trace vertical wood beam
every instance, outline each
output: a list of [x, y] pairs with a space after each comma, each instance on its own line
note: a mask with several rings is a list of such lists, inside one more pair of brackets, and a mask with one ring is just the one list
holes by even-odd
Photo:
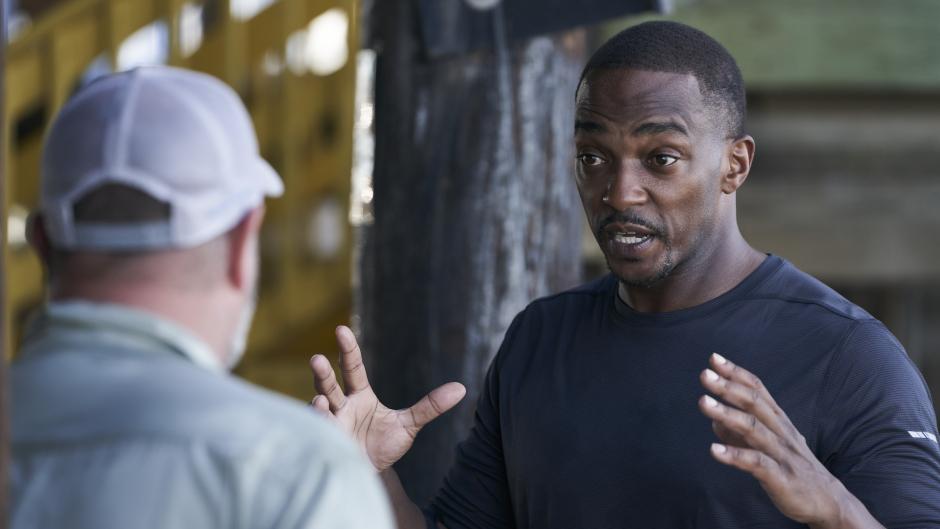
[[363, 231], [361, 315], [364, 353], [377, 394], [391, 407], [410, 405], [434, 386], [453, 379], [465, 383], [470, 393], [462, 405], [421, 431], [413, 448], [396, 466], [409, 495], [421, 505], [434, 493], [451, 462], [456, 444], [467, 435], [483, 375], [514, 315], [536, 297], [574, 286], [580, 279], [581, 208], [573, 182], [573, 131], [574, 93], [586, 53], [584, 35], [578, 31], [534, 39], [469, 55], [430, 61], [423, 55], [415, 1], [375, 2], [370, 16], [376, 53], [376, 132], [374, 186], [374, 223]]

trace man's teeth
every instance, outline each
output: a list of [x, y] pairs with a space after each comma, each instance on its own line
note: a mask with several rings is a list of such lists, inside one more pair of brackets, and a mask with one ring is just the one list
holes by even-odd
[[651, 237], [648, 235], [626, 234], [618, 233], [613, 236], [614, 241], [623, 244], [638, 244], [645, 241]]

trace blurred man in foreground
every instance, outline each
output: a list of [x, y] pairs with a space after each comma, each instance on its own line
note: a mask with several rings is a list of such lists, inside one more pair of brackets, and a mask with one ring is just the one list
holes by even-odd
[[31, 225], [30, 240], [48, 268], [48, 303], [31, 327], [12, 371], [12, 528], [126, 529], [131, 528], [332, 528], [391, 529], [392, 521], [381, 485], [357, 448], [339, 431], [300, 405], [240, 381], [227, 373], [242, 355], [253, 312], [258, 272], [258, 240], [265, 198], [283, 193], [280, 178], [260, 156], [249, 116], [234, 91], [210, 76], [173, 68], [148, 68], [104, 77], [82, 90], [63, 108], [47, 138], [43, 153], [41, 210]]
[[756, 143], [745, 131], [745, 97], [742, 76], [729, 52], [704, 33], [680, 24], [659, 22], [634, 26], [611, 39], [594, 54], [584, 71], [575, 100], [576, 181], [587, 217], [612, 273], [592, 284], [535, 301], [517, 316], [491, 366], [479, 399], [474, 426], [432, 506], [424, 514], [406, 497], [391, 465], [407, 451], [420, 427], [457, 403], [465, 392], [459, 384], [444, 384], [408, 410], [388, 410], [370, 389], [355, 340], [345, 328], [339, 331], [346, 391], [340, 390], [324, 356], [311, 359], [318, 393], [312, 404], [357, 435], [385, 480], [402, 528], [494, 529], [647, 528], [940, 528], [940, 449], [934, 412], [926, 385], [898, 342], [879, 321], [781, 258], [756, 251], [742, 237], [736, 221], [735, 194], [750, 173]]

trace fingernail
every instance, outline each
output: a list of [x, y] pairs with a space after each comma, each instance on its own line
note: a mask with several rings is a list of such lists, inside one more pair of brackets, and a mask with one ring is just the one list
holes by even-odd
[[707, 380], [713, 382], [717, 382], [720, 378], [717, 373], [716, 373], [710, 369], [706, 369], [705, 372], [705, 376]]
[[715, 399], [710, 396], [706, 395], [705, 398], [705, 404], [710, 407], [716, 408], [718, 407], [718, 403]]
[[722, 444], [716, 443], [712, 443], [711, 446], [712, 451], [716, 454], [724, 454], [727, 450], [726, 446]]
[[717, 364], [723, 365], [727, 363], [727, 359], [725, 358], [721, 355], [717, 353], [713, 353], [713, 357]]

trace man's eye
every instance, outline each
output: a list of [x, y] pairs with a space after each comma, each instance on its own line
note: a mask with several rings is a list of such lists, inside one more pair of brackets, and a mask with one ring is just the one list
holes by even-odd
[[679, 159], [678, 157], [666, 154], [657, 154], [652, 156], [651, 160], [653, 164], [658, 167], [666, 167], [676, 163]]
[[596, 166], [602, 164], [602, 159], [596, 155], [590, 154], [582, 154], [577, 157], [581, 163], [587, 166]]

